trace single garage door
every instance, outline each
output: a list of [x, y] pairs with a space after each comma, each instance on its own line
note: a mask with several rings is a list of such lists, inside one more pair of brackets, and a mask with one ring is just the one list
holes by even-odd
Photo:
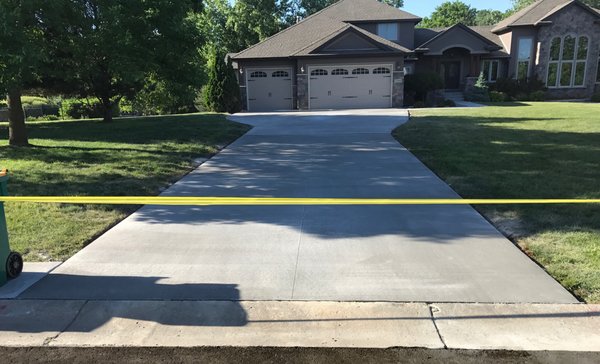
[[347, 66], [338, 66], [309, 66], [310, 77], [309, 82], [310, 103], [308, 108], [315, 109], [367, 108], [391, 108], [392, 65], [369, 65]]
[[263, 68], [259, 69], [248, 69], [246, 73], [247, 77], [248, 111], [261, 111], [288, 110], [292, 109], [292, 73], [291, 69], [279, 68], [268, 69]]

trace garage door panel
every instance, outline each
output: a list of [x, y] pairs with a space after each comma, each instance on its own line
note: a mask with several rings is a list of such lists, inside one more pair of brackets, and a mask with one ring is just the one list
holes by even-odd
[[248, 111], [261, 111], [288, 110], [292, 109], [293, 104], [292, 89], [292, 73], [291, 69], [283, 68], [274, 68], [270, 69], [250, 69], [247, 71], [248, 77], [247, 76]]
[[[386, 108], [391, 106], [391, 66], [374, 65], [348, 66], [336, 65], [332, 66], [313, 66], [309, 68], [310, 76], [309, 92], [310, 96], [310, 109], [359, 108]], [[383, 73], [386, 69], [388, 73]]]

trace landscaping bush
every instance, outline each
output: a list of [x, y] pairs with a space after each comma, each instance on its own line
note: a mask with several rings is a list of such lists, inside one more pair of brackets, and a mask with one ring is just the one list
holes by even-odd
[[420, 101], [424, 103], [426, 101], [428, 93], [445, 88], [444, 87], [444, 82], [440, 75], [434, 72], [422, 72], [405, 76], [405, 94], [408, 101], [411, 98], [416, 101], [414, 102], [416, 108], [416, 102]]
[[490, 100], [489, 89], [482, 72], [478, 78], [476, 83], [472, 87], [465, 91], [465, 100], [469, 101], [478, 102], [489, 102]]
[[596, 103], [600, 103], [600, 92], [595, 93], [592, 97], [591, 100], [591, 101]]
[[509, 101], [509, 97], [506, 93], [497, 91], [490, 91], [490, 101], [493, 102], [505, 102]]
[[443, 102], [443, 106], [446, 107], [456, 107], [456, 103], [453, 100], [447, 99]]
[[541, 91], [535, 91], [529, 94], [529, 101], [545, 101], [546, 99], [546, 94], [545, 92], [540, 90]]
[[425, 108], [426, 106], [425, 102], [421, 101], [417, 101], [415, 102], [413, 107], [416, 108]]
[[[71, 118], [71, 119], [94, 118], [102, 118], [104, 115], [103, 109], [101, 104], [98, 100], [78, 99], [67, 99], [62, 102], [60, 110], [60, 114], [63, 119]], [[115, 105], [112, 111], [113, 117], [120, 116], [120, 111], [119, 106]]]
[[542, 81], [536, 79], [526, 80], [518, 80], [507, 78], [500, 78], [494, 83], [490, 85], [490, 90], [505, 93], [509, 97], [513, 99], [517, 99], [524, 94], [530, 94], [539, 91], [546, 91], [547, 89], [545, 85]]
[[27, 120], [29, 122], [49, 121], [56, 121], [61, 119], [56, 115], [43, 115], [45, 116], [33, 117], [28, 117]]

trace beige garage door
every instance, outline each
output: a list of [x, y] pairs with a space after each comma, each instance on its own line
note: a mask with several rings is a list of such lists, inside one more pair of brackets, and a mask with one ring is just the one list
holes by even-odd
[[309, 66], [309, 75], [310, 109], [368, 108], [391, 108], [392, 65], [369, 65], [347, 66], [338, 66]]
[[292, 73], [291, 69], [281, 68], [268, 69], [263, 68], [259, 69], [249, 69], [246, 74], [247, 78], [248, 111], [263, 111], [286, 110], [292, 109]]

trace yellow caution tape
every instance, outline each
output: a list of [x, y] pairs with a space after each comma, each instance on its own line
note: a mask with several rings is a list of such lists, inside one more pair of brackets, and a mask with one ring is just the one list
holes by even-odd
[[115, 196], [111, 197], [99, 196], [0, 196], [0, 202], [22, 202], [45, 203], [80, 204], [138, 205], [164, 205], [187, 206], [270, 206], [293, 205], [470, 205], [525, 204], [600, 204], [600, 199], [457, 199], [388, 199], [366, 198], [362, 199], [350, 198], [282, 198], [260, 197], [196, 197], [140, 196]]

